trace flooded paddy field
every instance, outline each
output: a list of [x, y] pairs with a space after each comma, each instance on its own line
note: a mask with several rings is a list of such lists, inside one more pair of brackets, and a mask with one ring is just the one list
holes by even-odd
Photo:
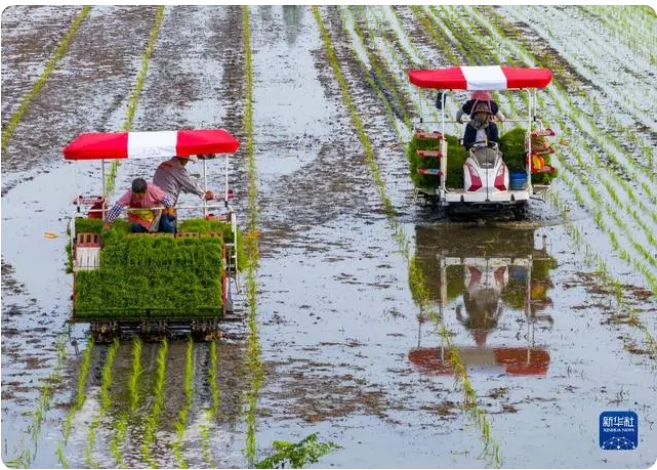
[[[657, 103], [654, 86], [657, 19], [650, 8], [610, 7], [155, 7], [13, 7], [2, 14], [2, 462], [17, 468], [251, 467], [275, 454], [274, 441], [299, 442], [309, 436], [338, 445], [307, 467], [500, 467], [647, 468], [657, 461], [657, 154]], [[251, 235], [252, 281], [245, 275], [237, 311], [243, 321], [225, 323], [223, 337], [215, 342], [121, 340], [107, 345], [90, 340], [88, 324], [70, 324], [72, 279], [65, 271], [66, 225], [76, 193], [95, 194], [100, 191], [99, 164], [64, 162], [61, 149], [80, 133], [224, 127], [241, 141], [241, 149], [228, 161], [239, 225]], [[415, 198], [405, 150], [416, 119], [435, 120], [434, 95], [421, 101], [405, 75], [410, 68], [500, 64], [550, 67], [553, 83], [539, 94], [539, 116], [558, 134], [553, 162], [560, 172], [542, 200], [531, 200], [527, 220], [451, 222]], [[598, 426], [602, 411], [631, 410], [639, 417], [638, 447], [624, 451], [601, 450]], [[152, 177], [155, 161], [127, 160], [118, 167], [112, 202], [139, 176]], [[500, 93], [498, 102], [507, 116], [521, 118], [527, 111], [521, 93]], [[457, 92], [447, 106], [451, 114], [469, 95]], [[223, 174], [210, 174], [209, 187], [223, 189]], [[609, 53], [599, 54], [602, 39]]]

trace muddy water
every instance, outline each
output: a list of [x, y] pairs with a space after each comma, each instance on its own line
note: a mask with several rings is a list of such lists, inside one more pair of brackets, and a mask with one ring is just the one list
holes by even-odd
[[[529, 467], [548, 461], [557, 467], [647, 466], [653, 462], [655, 431], [649, 428], [655, 412], [655, 363], [645, 356], [632, 356], [625, 351], [618, 335], [629, 334], [626, 329], [602, 324], [613, 314], [608, 296], [593, 293], [582, 280], [588, 270], [579, 267], [577, 258], [566, 244], [560, 226], [533, 230], [469, 227], [459, 229], [434, 227], [417, 229], [417, 252], [423, 270], [430, 280], [431, 292], [454, 336], [481, 402], [493, 416], [494, 434], [504, 452], [506, 465]], [[639, 411], [647, 422], [641, 440], [643, 447], [628, 455], [610, 455], [597, 447], [598, 417], [603, 410], [628, 408]], [[420, 373], [442, 375], [451, 373], [450, 364], [437, 338], [422, 338], [422, 346], [408, 355]], [[445, 243], [446, 236], [454, 237], [458, 242]]]
[[[4, 126], [18, 108], [22, 97], [28, 93], [36, 80], [44, 69], [47, 59], [52, 56], [76, 15], [81, 11], [81, 7], [21, 6], [17, 5], [3, 10], [2, 15], [2, 74], [14, 77], [11, 81], [3, 80], [2, 87], [2, 122]], [[49, 34], [43, 34], [44, 27], [48, 30]]]
[[[254, 57], [256, 153], [258, 175], [262, 258], [259, 274], [259, 318], [265, 379], [258, 404], [258, 455], [268, 456], [273, 440], [298, 440], [313, 432], [343, 447], [320, 461], [321, 467], [483, 467], [481, 433], [462, 407], [463, 394], [455, 385], [450, 363], [432, 318], [420, 311], [409, 288], [406, 262], [401, 258], [323, 48], [312, 10], [304, 7], [253, 7], [251, 11]], [[489, 412], [492, 437], [499, 443], [504, 467], [647, 467], [655, 461], [655, 360], [645, 353], [641, 333], [616, 316], [615, 301], [585, 263], [580, 247], [572, 246], [555, 212], [545, 204], [533, 203], [531, 220], [523, 224], [478, 225], [444, 224], [427, 209], [414, 207], [405, 159], [379, 97], [362, 86], [363, 77], [334, 9], [322, 10], [353, 97], [384, 174], [386, 189], [413, 244], [434, 305], [452, 334], [483, 409]], [[40, 160], [21, 176], [33, 177], [4, 195], [2, 407], [3, 462], [32, 445], [26, 433], [37, 395], [36, 384], [53, 368], [55, 338], [69, 314], [70, 277], [63, 275], [65, 237], [46, 241], [44, 230], [64, 233], [63, 221], [74, 193], [61, 188], [76, 181], [70, 165], [58, 165], [48, 173], [36, 175]], [[222, 126], [241, 136], [244, 82], [239, 8], [167, 7], [134, 126], [135, 130], [181, 127]], [[214, 420], [205, 417], [213, 401], [208, 369], [211, 363], [209, 345], [197, 343], [193, 352], [193, 397], [190, 405], [184, 396], [185, 342], [171, 342], [165, 365], [165, 402], [151, 454], [160, 466], [173, 467], [177, 412], [189, 405], [182, 456], [193, 467], [244, 466], [244, 392], [247, 388], [243, 324], [230, 325], [218, 349], [219, 413]], [[108, 446], [124, 413], [129, 414], [123, 457], [128, 467], [144, 467], [142, 447], [146, 419], [154, 412], [158, 344], [143, 344], [139, 404], [130, 416], [128, 380], [133, 366], [131, 342], [121, 343], [112, 370], [111, 405], [99, 422], [91, 458], [100, 468], [116, 465]], [[62, 438], [62, 426], [76, 393], [80, 358], [74, 351], [85, 347], [86, 331], [83, 325], [71, 331], [62, 381], [41, 431], [32, 467], [60, 467], [55, 451]], [[100, 416], [100, 393], [107, 346], [95, 345], [83, 407], [76, 415], [65, 455], [71, 467], [85, 466], [90, 424]], [[611, 454], [597, 449], [597, 418], [603, 409], [635, 409], [642, 423], [638, 450]], [[655, 305], [641, 289], [625, 286], [626, 301], [640, 309], [639, 317], [654, 333]], [[241, 152], [230, 164], [241, 219], [246, 216], [245, 167]], [[87, 112], [83, 121], [119, 128], [124, 118], [123, 107], [99, 108], [98, 114]], [[134, 74], [154, 13], [150, 8], [138, 15], [142, 22], [130, 56]], [[118, 171], [117, 194], [136, 176], [151, 175], [151, 164], [127, 162]], [[83, 191], [93, 191], [95, 167], [89, 166], [76, 177]], [[90, 19], [118, 22], [115, 9], [95, 9]], [[134, 75], [106, 87], [110, 95], [130, 88]], [[574, 210], [578, 225], [587, 236], [591, 223], [585, 212]], [[49, 128], [48, 137], [69, 130], [74, 118]], [[631, 281], [635, 275], [617, 259], [613, 267]], [[78, 63], [70, 59], [63, 70], [74, 74]], [[222, 179], [212, 173], [210, 187], [221, 188]], [[28, 146], [27, 138], [16, 133], [16, 145]], [[203, 426], [211, 430], [209, 441], [203, 438]], [[210, 463], [202, 451], [209, 444]]]

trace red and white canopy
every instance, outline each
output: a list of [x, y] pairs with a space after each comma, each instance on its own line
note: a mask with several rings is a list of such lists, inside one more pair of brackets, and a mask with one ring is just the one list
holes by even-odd
[[65, 147], [63, 152], [66, 160], [116, 159], [127, 158], [157, 158], [177, 156], [187, 156], [201, 154], [226, 153], [235, 153], [239, 147], [239, 142], [229, 133], [223, 129], [207, 129], [203, 130], [189, 130], [146, 132], [94, 133], [82, 134]]
[[442, 69], [428, 70], [412, 70], [408, 72], [410, 82], [419, 87], [437, 89], [466, 90], [497, 90], [531, 88], [544, 88], [549, 84], [552, 78], [552, 71], [542, 68], [520, 68], [501, 66], [463, 66]]

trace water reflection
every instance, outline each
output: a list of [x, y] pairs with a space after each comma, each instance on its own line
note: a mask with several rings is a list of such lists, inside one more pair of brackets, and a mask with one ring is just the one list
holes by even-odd
[[[517, 375], [544, 375], [548, 370], [550, 358], [547, 348], [536, 343], [536, 332], [538, 323], [551, 327], [554, 318], [546, 312], [552, 303], [548, 291], [553, 287], [549, 272], [556, 266], [554, 258], [549, 255], [545, 237], [536, 237], [535, 230], [517, 229], [505, 226], [496, 227], [460, 226], [444, 225], [436, 227], [416, 227], [416, 245], [417, 265], [425, 279], [434, 309], [453, 331], [458, 330], [454, 340], [459, 350], [459, 356], [468, 369]], [[453, 370], [450, 352], [444, 347], [422, 347], [422, 329], [428, 327], [426, 315], [420, 318], [420, 331], [417, 348], [408, 353], [411, 363], [420, 370], [440, 374], [451, 374]], [[510, 335], [506, 331], [495, 340], [491, 341], [501, 321], [506, 315], [507, 323], [517, 323], [520, 329]]]
[[288, 44], [294, 44], [301, 31], [301, 26], [305, 8], [304, 6], [296, 5], [283, 5], [283, 17], [285, 25], [286, 37]]

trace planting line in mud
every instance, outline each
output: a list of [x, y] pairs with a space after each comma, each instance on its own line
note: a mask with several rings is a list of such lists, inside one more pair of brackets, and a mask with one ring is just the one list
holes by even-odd
[[84, 352], [78, 378], [76, 401], [73, 403], [64, 423], [63, 432], [63, 437], [58, 444], [56, 450], [57, 457], [59, 462], [64, 468], [68, 468], [68, 463], [64, 455], [64, 451], [69, 439], [72, 428], [72, 423], [75, 416], [84, 404], [86, 396], [85, 390], [89, 375], [91, 362], [91, 355], [94, 348], [94, 341], [92, 337], [88, 342]]
[[[361, 7], [359, 12], [364, 19], [364, 29], [369, 39], [370, 47], [364, 46], [370, 55], [377, 57], [371, 50], [377, 50], [382, 59], [376, 59], [384, 64], [388, 73], [395, 81], [397, 87], [404, 90], [406, 98], [413, 106], [417, 115], [422, 117], [424, 123], [425, 112], [429, 111], [431, 115], [429, 121], [439, 122], [439, 116], [437, 110], [434, 106], [429, 105], [428, 110], [423, 109], [422, 104], [419, 99], [418, 89], [409, 82], [406, 71], [420, 63], [428, 67], [426, 59], [417, 60], [417, 53], [413, 55], [404, 49], [399, 38], [399, 31], [393, 31], [397, 38], [396, 44], [391, 42], [383, 32], [383, 20], [378, 17], [377, 10], [373, 7]], [[406, 119], [405, 123], [409, 130], [412, 126], [411, 119]], [[359, 34], [363, 43], [365, 43], [363, 35]], [[375, 25], [370, 25], [370, 16], [373, 21]], [[448, 111], [453, 103], [448, 102]]]
[[460, 358], [460, 352], [451, 340], [451, 335], [439, 313], [431, 311], [428, 291], [424, 277], [410, 249], [410, 242], [396, 216], [394, 208], [386, 193], [385, 186], [374, 153], [371, 142], [365, 133], [362, 121], [349, 92], [349, 86], [341, 71], [329, 34], [322, 20], [318, 6], [313, 6], [313, 12], [320, 30], [325, 51], [341, 89], [343, 101], [348, 110], [353, 125], [365, 150], [366, 159], [375, 184], [377, 192], [385, 209], [387, 217], [402, 255], [408, 263], [411, 289], [418, 294], [421, 312], [425, 312], [437, 320], [437, 324], [441, 337], [448, 347], [454, 367], [456, 381], [462, 383], [464, 394], [464, 407], [474, 419], [480, 430], [485, 446], [482, 455], [493, 458], [496, 468], [501, 465], [501, 455], [499, 445], [492, 436], [490, 425], [487, 415], [477, 404], [477, 395], [470, 381], [466, 370]]
[[155, 439], [155, 434], [159, 426], [160, 416], [165, 406], [165, 401], [164, 390], [166, 374], [166, 362], [168, 351], [168, 341], [166, 338], [159, 348], [156, 360], [156, 379], [153, 391], [153, 405], [150, 414], [146, 419], [141, 450], [142, 459], [153, 468], [157, 468], [157, 462], [151, 457], [151, 446]]
[[141, 365], [142, 343], [138, 336], [133, 340], [132, 357], [133, 357], [131, 374], [128, 380], [128, 384], [130, 407], [128, 412], [121, 412], [115, 426], [116, 432], [109, 444], [111, 454], [115, 460], [117, 468], [123, 468], [125, 465], [121, 448], [126, 439], [129, 420], [133, 418], [135, 414], [140, 400], [139, 389], [139, 382], [143, 370]]
[[[366, 63], [371, 65], [379, 77], [387, 77], [381, 69], [378, 60], [374, 59], [373, 55], [370, 50], [365, 44], [362, 32], [358, 26], [352, 11], [344, 8], [340, 8], [341, 20], [346, 34], [352, 38], [351, 47], [355, 59], [362, 69], [364, 77], [368, 83], [376, 92], [384, 106], [390, 121], [400, 141], [405, 148], [402, 130], [399, 129], [400, 124], [397, 119], [391, 103], [385, 96], [380, 86], [372, 78]], [[404, 112], [404, 118], [401, 123], [404, 132], [408, 133], [411, 125], [406, 114]], [[365, 58], [360, 57], [359, 51], [365, 51]], [[349, 29], [349, 24], [353, 27]]]
[[182, 453], [182, 448], [185, 438], [186, 425], [188, 420], [188, 416], [192, 406], [193, 400], [193, 379], [194, 373], [193, 358], [194, 340], [190, 337], [187, 344], [186, 355], [184, 385], [185, 402], [178, 414], [178, 418], [174, 424], [174, 428], [176, 432], [176, 439], [172, 445], [175, 462], [177, 468], [188, 468], [188, 464]]
[[[625, 223], [621, 222], [620, 228], [625, 228], [625, 232], [632, 242], [632, 246], [641, 254], [642, 259], [652, 265], [656, 261], [644, 247], [632, 237], [632, 232], [627, 227]], [[594, 219], [602, 231], [607, 232], [614, 245], [618, 248], [618, 237], [614, 234], [609, 235], [612, 230], [602, 222], [601, 216], [594, 217]], [[576, 135], [572, 134], [570, 137], [577, 141], [573, 148], [579, 147], [590, 152], [588, 153], [593, 156], [594, 160], [600, 158], [597, 153], [591, 150], [585, 142]], [[653, 289], [655, 285], [655, 279], [653, 274], [644, 266], [637, 262], [635, 264], [644, 275]], [[586, 186], [589, 193], [595, 193], [596, 189], [592, 185], [589, 178], [582, 174], [579, 179], [582, 185]], [[598, 208], [601, 204], [610, 216], [617, 222], [619, 219], [618, 214], [598, 199]], [[564, 99], [557, 95], [553, 95], [554, 100], [561, 114], [567, 114], [561, 104]], [[475, 19], [482, 25], [486, 25], [491, 30], [491, 23], [486, 23], [485, 19], [477, 16], [473, 11], [473, 15], [468, 16]], [[638, 224], [646, 234], [650, 234], [647, 240], [653, 239], [650, 229], [645, 230], [646, 224], [643, 221]], [[532, 59], [527, 59], [529, 55], [526, 51], [522, 51], [523, 53], [516, 52], [519, 56], [524, 58], [526, 62], [532, 63]], [[625, 206], [624, 211], [634, 215], [635, 220], [640, 219], [632, 208]], [[560, 123], [564, 132], [569, 132], [567, 124], [562, 119]], [[618, 197], [611, 191], [610, 196], [612, 200], [618, 200]], [[566, 100], [567, 105], [571, 108], [575, 108], [570, 100]], [[611, 171], [611, 175], [618, 181], [621, 179]], [[627, 184], [618, 183], [624, 188], [630, 188]], [[610, 185], [605, 183], [605, 189], [609, 189]], [[498, 32], [498, 36], [503, 40], [503, 35]], [[599, 209], [591, 208], [592, 211], [599, 212]], [[578, 152], [576, 149], [573, 153], [579, 156]], [[552, 90], [548, 89], [553, 94], [557, 93]], [[591, 194], [595, 201], [597, 197]], [[558, 83], [554, 85], [559, 88]], [[575, 175], [580, 176], [576, 171]], [[584, 164], [580, 160], [579, 164]], [[517, 49], [522, 48], [519, 45]], [[631, 200], [634, 197], [629, 196]], [[631, 194], [631, 190], [627, 193]]]
[[[645, 350], [651, 359], [657, 362], [657, 341], [646, 326], [639, 320], [637, 308], [626, 304], [622, 283], [610, 274], [605, 262], [599, 255], [597, 249], [593, 248], [570, 219], [566, 206], [555, 194], [549, 192], [548, 199], [555, 209], [559, 211], [564, 222], [563, 226], [577, 248], [583, 250], [585, 263], [590, 266], [595, 267], [600, 275], [604, 286], [612, 291], [616, 302], [614, 318], [619, 318], [623, 313], [629, 319], [626, 323], [636, 328], [644, 334]], [[629, 338], [622, 336], [625, 348], [629, 350], [632, 345]], [[570, 186], [576, 195], [577, 200], [581, 203], [581, 194], [578, 188]]]
[[[384, 43], [388, 40], [394, 44], [392, 48], [396, 47], [405, 59], [404, 63], [400, 60], [397, 61], [397, 67], [402, 73], [404, 84], [413, 91], [410, 94], [416, 110], [421, 117], [424, 111], [416, 98], [419, 89], [412, 86], [408, 80], [405, 72], [411, 67], [416, 68], [419, 64], [424, 68], [432, 68], [431, 64], [427, 57], [420, 54], [416, 47], [415, 43], [408, 38], [406, 31], [403, 27], [398, 13], [396, 9], [392, 7], [380, 6], [382, 7], [369, 7], [367, 12], [372, 12], [375, 22], [376, 31], [381, 31], [386, 22], [395, 37], [394, 41], [390, 41], [387, 35], [382, 35], [381, 42]], [[451, 116], [455, 115], [455, 109], [452, 101], [447, 101], [447, 115]], [[439, 117], [437, 109], [430, 105], [429, 107], [435, 122], [439, 122]], [[384, 16], [381, 19], [379, 15]]]
[[[417, 93], [415, 88], [408, 79], [406, 71], [417, 66], [419, 63], [426, 64], [426, 61], [417, 61], [407, 53], [399, 43], [399, 39], [395, 42], [390, 41], [387, 35], [383, 34], [383, 22], [386, 20], [379, 17], [378, 10], [373, 7], [359, 6], [360, 16], [364, 18], [364, 28], [367, 32], [370, 43], [374, 49], [379, 51], [388, 74], [392, 77], [399, 88], [404, 90], [404, 94], [413, 106], [419, 116], [423, 116], [423, 111], [416, 100]], [[438, 117], [437, 110], [433, 107], [429, 107], [433, 118], [437, 121]], [[409, 128], [411, 125], [411, 117], [404, 120]]]
[[31, 414], [31, 422], [28, 428], [31, 440], [31, 449], [25, 449], [15, 458], [7, 461], [6, 465], [11, 468], [28, 468], [30, 465], [36, 453], [37, 449], [38, 438], [41, 430], [41, 426], [46, 417], [46, 413], [50, 410], [52, 395], [54, 385], [59, 383], [61, 379], [61, 373], [66, 353], [65, 338], [62, 333], [58, 339], [56, 346], [57, 356], [53, 371], [47, 378], [41, 380], [39, 388], [39, 395], [36, 402], [36, 408]]
[[220, 392], [217, 380], [218, 355], [217, 348], [217, 341], [213, 341], [210, 345], [210, 364], [207, 370], [208, 375], [207, 377], [211, 393], [212, 403], [210, 407], [206, 409], [204, 417], [206, 422], [201, 424], [200, 429], [201, 439], [202, 455], [203, 459], [208, 466], [214, 468], [214, 465], [210, 449], [210, 426], [213, 422], [219, 412], [220, 398]]
[[4, 151], [6, 146], [13, 136], [17, 126], [33, 100], [45, 85], [50, 75], [57, 66], [60, 60], [66, 52], [70, 43], [84, 20], [89, 14], [91, 10], [91, 6], [86, 5], [75, 18], [53, 55], [47, 62], [44, 70], [38, 78], [29, 92], [23, 98], [18, 109], [11, 117], [1, 135], [0, 151]]
[[253, 122], [253, 55], [251, 46], [250, 15], [249, 6], [243, 6], [242, 10], [243, 32], [243, 42], [245, 54], [246, 106], [244, 117], [244, 131], [247, 142], [246, 146], [248, 163], [248, 221], [246, 239], [247, 264], [246, 269], [246, 296], [249, 310], [248, 315], [249, 336], [248, 340], [247, 359], [250, 376], [251, 388], [247, 395], [247, 412], [246, 455], [249, 466], [254, 466], [257, 460], [256, 429], [256, 415], [259, 392], [262, 384], [263, 373], [261, 359], [261, 347], [258, 336], [257, 311], [257, 293], [258, 285], [256, 279], [259, 264], [257, 186], [257, 174], [255, 158], [255, 148]]
[[[165, 6], [159, 5], [157, 11], [154, 24], [151, 30], [148, 43], [141, 60], [141, 68], [139, 72], [132, 92], [128, 101], [127, 117], [122, 127], [122, 131], [131, 131], [137, 106], [146, 78], [150, 61], [160, 30], [164, 15]], [[120, 159], [114, 159], [111, 164], [109, 172], [106, 179], [106, 193], [111, 194], [115, 187], [115, 181], [120, 163]]]
[[85, 449], [85, 461], [88, 467], [93, 468], [98, 468], [98, 464], [93, 461], [92, 454], [95, 446], [96, 438], [96, 430], [101, 420], [111, 405], [112, 401], [109, 391], [112, 381], [112, 369], [116, 354], [120, 344], [118, 338], [115, 338], [112, 344], [109, 348], [102, 372], [102, 378], [100, 396], [100, 409], [92, 421], [87, 438], [87, 445]]
[[[408, 102], [420, 112], [414, 99], [410, 82], [404, 76], [400, 77], [399, 72], [408, 69], [402, 65], [402, 60], [394, 49], [384, 44], [383, 38], [376, 38], [370, 24], [369, 8], [365, 6], [350, 6], [350, 10], [354, 25], [354, 30], [359, 37], [368, 56], [368, 62], [374, 69], [379, 77], [382, 77], [384, 86], [398, 106], [401, 107], [400, 118], [409, 129], [412, 125], [411, 118], [407, 112]], [[366, 43], [363, 32], [367, 33], [369, 47]], [[398, 94], [397, 90], [402, 90], [403, 97]], [[381, 31], [377, 24], [376, 31]], [[375, 49], [380, 54], [374, 54]]]

